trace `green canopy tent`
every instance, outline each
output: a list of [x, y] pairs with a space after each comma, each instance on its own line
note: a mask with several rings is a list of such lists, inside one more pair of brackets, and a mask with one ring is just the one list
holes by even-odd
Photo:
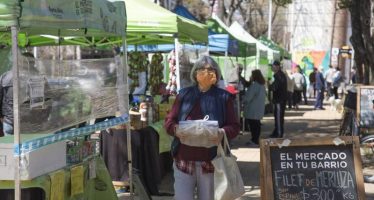
[[[232, 74], [229, 72], [227, 72], [226, 66], [228, 61], [239, 63], [245, 66], [244, 75], [245, 77], [249, 77], [247, 68], [253, 61], [252, 57], [256, 55], [257, 50], [256, 43], [246, 41], [236, 33], [233, 32], [230, 28], [225, 25], [223, 21], [213, 14], [212, 19], [208, 21], [209, 29], [216, 33], [224, 34], [228, 34], [230, 39], [230, 48], [235, 49], [233, 52], [237, 51], [236, 55], [228, 55], [228, 52], [225, 53], [224, 57], [214, 56], [217, 62], [221, 63], [220, 67], [225, 79], [229, 78], [224, 75], [225, 74]], [[227, 76], [231, 75], [226, 75]]]
[[271, 71], [268, 64], [279, 57], [279, 51], [274, 50], [261, 43], [261, 42], [248, 33], [238, 22], [234, 22], [230, 27], [230, 29], [245, 40], [249, 42], [253, 42], [256, 43], [257, 49], [256, 56], [256, 60], [255, 64], [257, 65], [254, 67], [260, 69], [265, 77], [267, 77], [271, 76]]
[[252, 56], [256, 54], [256, 43], [252, 42], [249, 42], [241, 37], [236, 33], [231, 30], [230, 29], [230, 28], [226, 26], [222, 20], [218, 18], [219, 17], [214, 14], [213, 13], [212, 18], [212, 19], [208, 21], [208, 26], [213, 32], [223, 34], [228, 34], [230, 39], [238, 42], [236, 43], [238, 44], [233, 44], [234, 46], [237, 45], [238, 53], [238, 54], [234, 56], [242, 57], [245, 57]]
[[125, 0], [127, 13], [127, 44], [163, 44], [174, 43], [174, 38], [178, 39], [179, 42], [184, 43], [208, 43], [208, 30], [206, 25], [193, 21], [178, 15], [148, 0]]
[[[175, 49], [179, 49], [179, 43], [208, 43], [208, 30], [206, 25], [196, 22], [180, 16], [165, 9], [158, 5], [147, 0], [125, 0], [127, 12], [127, 43], [136, 45], [149, 44], [175, 44]], [[180, 67], [178, 51], [176, 51], [176, 73], [178, 78], [180, 76]], [[177, 90], [179, 90], [181, 85], [179, 78], [177, 80]]]
[[260, 36], [258, 39], [260, 42], [272, 49], [276, 50], [280, 52], [280, 56], [283, 57], [287, 57], [291, 59], [291, 55], [288, 51], [281, 47], [273, 41], [263, 36]]
[[[0, 43], [5, 44], [12, 45], [13, 83], [14, 121], [14, 132], [15, 181], [15, 200], [21, 200], [20, 163], [20, 126], [19, 85], [18, 46], [62, 44], [66, 44], [68, 40], [78, 38], [98, 38], [103, 42], [110, 37], [115, 38], [120, 41], [124, 41], [125, 35], [125, 23], [126, 21], [125, 6], [123, 2], [112, 2], [101, 0], [82, 1], [68, 0], [61, 1], [57, 0], [3, 0], [0, 4]], [[123, 67], [124, 74], [123, 81], [127, 83], [127, 75], [126, 67]], [[120, 106], [120, 113], [126, 113], [126, 107]], [[120, 96], [119, 100], [126, 104], [125, 98]], [[131, 135], [128, 130], [128, 137]], [[100, 197], [103, 198], [112, 198], [110, 197]]]
[[0, 43], [11, 44], [10, 27], [15, 25], [20, 28], [18, 35], [18, 45], [22, 47], [29, 46], [52, 45], [62, 45], [66, 44], [90, 46], [98, 46], [107, 45], [113, 43], [120, 43], [122, 39], [119, 35], [124, 35], [125, 29], [125, 24], [123, 20], [125, 15], [125, 11], [123, 2], [115, 2], [111, 3], [107, 1], [102, 1], [96, 0], [89, 4], [77, 3], [71, 0], [65, 1], [58, 1], [50, 0], [46, 1], [38, 0], [34, 1], [28, 0], [23, 1], [5, 0], [0, 3]]
[[238, 22], [234, 22], [230, 27], [230, 29], [244, 40], [250, 42], [255, 43], [257, 47], [257, 50], [256, 55], [259, 60], [258, 59], [258, 64], [261, 66], [265, 65], [267, 66], [269, 62], [269, 61], [273, 60], [277, 58], [279, 54], [279, 51], [270, 48], [262, 43], [247, 32]]

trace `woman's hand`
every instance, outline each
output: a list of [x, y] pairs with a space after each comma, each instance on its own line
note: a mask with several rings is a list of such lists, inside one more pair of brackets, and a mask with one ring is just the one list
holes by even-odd
[[217, 132], [217, 135], [211, 136], [209, 137], [209, 141], [210, 141], [215, 144], [217, 145], [220, 144], [222, 140], [224, 135], [222, 134], [225, 134], [225, 130], [221, 128], [219, 128]]
[[182, 134], [180, 133], [176, 133], [176, 136], [181, 140], [179, 141], [183, 142], [187, 139], [188, 135]]
[[182, 143], [188, 136], [187, 134], [182, 134], [181, 132], [177, 131], [178, 129], [178, 125], [175, 125], [175, 136], [179, 138]]

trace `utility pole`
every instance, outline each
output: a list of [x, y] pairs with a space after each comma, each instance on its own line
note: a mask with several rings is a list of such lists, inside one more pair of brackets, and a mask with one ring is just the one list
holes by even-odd
[[268, 39], [271, 40], [271, 36], [272, 20], [272, 0], [269, 0], [269, 7], [268, 22]]
[[290, 22], [291, 20], [290, 24], [291, 28], [290, 26], [290, 44], [289, 42], [290, 46], [289, 49], [292, 54], [293, 50], [293, 46], [294, 42], [293, 44], [294, 34], [293, 36], [294, 28], [294, 20], [295, 8], [294, 10], [295, 6], [294, 7], [295, 3], [296, 2], [292, 1], [291, 8], [291, 17]]

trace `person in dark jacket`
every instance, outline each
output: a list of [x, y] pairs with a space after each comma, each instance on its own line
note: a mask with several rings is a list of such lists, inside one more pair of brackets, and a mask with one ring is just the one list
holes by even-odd
[[[312, 86], [313, 90], [313, 98], [317, 97], [316, 96], [316, 86], [315, 88], [316, 80], [316, 74], [318, 70], [316, 70], [318, 69], [314, 67], [312, 72], [309, 74], [309, 78], [310, 86]], [[310, 98], [312, 95], [311, 93]]]
[[325, 89], [325, 80], [323, 74], [323, 66], [320, 66], [318, 71], [317, 72], [315, 76], [316, 81], [315, 86], [317, 93], [316, 101], [314, 107], [314, 109], [324, 109], [323, 106], [324, 95]]
[[287, 79], [286, 75], [282, 72], [281, 68], [280, 63], [279, 61], [274, 61], [272, 65], [272, 69], [274, 73], [274, 81], [271, 85], [271, 89], [273, 94], [274, 114], [275, 127], [271, 136], [270, 137], [278, 138], [282, 138], [284, 133], [284, 117], [285, 109], [287, 98]]
[[12, 71], [8, 71], [1, 75], [0, 80], [0, 106], [1, 110], [0, 111], [0, 115], [2, 119], [2, 122], [4, 135], [13, 135], [13, 84], [12, 79], [13, 81]]

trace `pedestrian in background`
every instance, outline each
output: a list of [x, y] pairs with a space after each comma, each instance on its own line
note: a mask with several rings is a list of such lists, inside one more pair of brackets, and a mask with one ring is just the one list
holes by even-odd
[[332, 86], [333, 81], [333, 77], [336, 71], [335, 68], [334, 68], [330, 65], [329, 64], [329, 69], [326, 71], [325, 75], [324, 79], [325, 77], [326, 83], [326, 88], [327, 96], [329, 97], [333, 95], [333, 84]]
[[332, 85], [333, 89], [333, 94], [336, 100], [337, 99], [339, 98], [338, 92], [338, 89], [343, 81], [343, 77], [342, 76], [339, 68], [337, 66], [335, 73], [333, 75], [333, 81]]
[[291, 71], [287, 71], [285, 70], [282, 72], [286, 75], [287, 81], [287, 101], [288, 109], [292, 109], [293, 104], [293, 100], [294, 86], [295, 85], [293, 77], [291, 73]]
[[[318, 68], [313, 68], [313, 72], [310, 73], [309, 76], [310, 87], [312, 87], [312, 90], [313, 98], [317, 97], [316, 96], [316, 74], [318, 70], [316, 69]], [[312, 97], [312, 95], [309, 96]]]
[[307, 105], [308, 103], [306, 92], [307, 92], [307, 81], [306, 76], [303, 70], [301, 69], [300, 65], [297, 65], [297, 67], [300, 71], [303, 76], [304, 81], [302, 94], [304, 99], [304, 104]]
[[168, 134], [174, 136], [173, 144], [171, 149], [174, 161], [173, 167], [174, 169], [174, 180], [175, 200], [190, 200], [194, 199], [195, 188], [197, 188], [198, 199], [203, 200], [210, 200], [214, 199], [214, 167], [211, 161], [215, 158], [217, 150], [217, 146], [209, 148], [190, 146], [184, 144], [180, 142], [189, 137], [176, 132], [179, 121], [188, 120], [196, 120], [203, 119], [207, 114], [210, 120], [218, 121], [219, 127], [217, 136], [208, 139], [218, 145], [222, 141], [223, 133], [227, 135], [228, 139], [232, 139], [237, 136], [240, 130], [240, 125], [234, 110], [234, 98], [230, 93], [216, 86], [221, 75], [218, 65], [210, 56], [204, 56], [197, 61], [192, 69], [190, 74], [191, 80], [195, 85], [182, 89], [177, 96], [171, 110], [165, 119], [164, 125]]
[[265, 80], [260, 70], [257, 69], [252, 71], [252, 74], [250, 80], [250, 85], [245, 94], [244, 99], [243, 97], [245, 123], [248, 127], [251, 132], [252, 136], [251, 140], [247, 144], [251, 146], [258, 147], [259, 143], [259, 140], [261, 132], [261, 122], [260, 122], [264, 115], [265, 109], [265, 103], [266, 93], [265, 84]]
[[250, 82], [245, 79], [243, 75], [243, 65], [239, 63], [237, 63], [238, 70], [238, 74], [239, 80], [238, 87], [240, 99], [241, 100], [245, 93], [245, 90], [249, 87], [250, 83]]
[[272, 65], [272, 68], [274, 80], [270, 87], [273, 94], [274, 113], [274, 117], [275, 127], [270, 137], [278, 138], [282, 138], [284, 133], [284, 117], [285, 109], [287, 98], [287, 80], [286, 75], [282, 72], [281, 68], [280, 63], [279, 61], [274, 61]]
[[294, 85], [293, 100], [293, 104], [295, 109], [299, 109], [299, 105], [301, 101], [302, 94], [304, 82], [304, 77], [301, 73], [301, 69], [300, 67], [296, 67], [294, 73], [292, 74], [292, 78], [294, 81]]
[[315, 76], [316, 81], [315, 85], [317, 86], [315, 87], [317, 92], [316, 103], [315, 101], [314, 109], [324, 109], [323, 106], [324, 95], [325, 89], [325, 80], [323, 74], [323, 66], [320, 66], [318, 71], [317, 72]]

